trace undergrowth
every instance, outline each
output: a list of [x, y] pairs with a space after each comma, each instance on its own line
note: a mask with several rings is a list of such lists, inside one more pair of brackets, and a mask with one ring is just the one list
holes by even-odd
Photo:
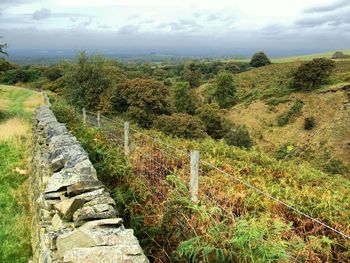
[[[188, 175], [186, 168], [179, 167], [174, 174], [158, 170], [159, 177], [136, 176], [135, 171], [141, 168], [152, 169], [149, 163], [135, 162], [133, 152], [127, 161], [119, 148], [107, 140], [104, 132], [87, 127], [74, 118], [73, 111], [67, 114], [67, 106], [59, 103], [53, 106], [59, 121], [67, 121], [70, 128], [88, 151], [92, 161], [95, 165], [100, 178], [113, 192], [118, 209], [122, 212], [127, 226], [133, 228], [145, 252], [152, 262], [306, 262], [346, 262], [350, 260], [350, 242], [316, 223], [240, 184], [227, 175], [207, 166], [201, 167], [204, 173], [200, 178], [199, 204], [193, 203], [190, 199], [187, 185]], [[340, 176], [327, 174], [313, 168], [307, 163], [299, 160], [285, 161], [277, 161], [254, 150], [245, 150], [229, 146], [222, 141], [215, 141], [209, 138], [195, 141], [168, 137], [159, 132], [150, 130], [144, 132], [165, 142], [188, 151], [195, 149], [201, 151], [201, 159], [209, 162], [235, 177], [259, 188], [330, 225], [348, 233], [350, 212], [347, 207], [350, 200], [348, 193], [350, 181]], [[147, 145], [143, 145], [136, 151], [147, 151]]]

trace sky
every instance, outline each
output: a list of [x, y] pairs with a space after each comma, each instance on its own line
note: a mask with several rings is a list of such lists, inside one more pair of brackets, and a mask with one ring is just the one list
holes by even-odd
[[214, 0], [48, 0], [0, 0], [0, 43], [5, 42], [9, 44], [8, 53], [24, 50], [37, 50], [41, 52], [89, 50], [103, 53], [138, 54], [146, 54], [152, 52], [185, 55], [245, 55], [262, 50], [274, 56], [317, 52], [340, 49], [350, 49], [350, 0]]

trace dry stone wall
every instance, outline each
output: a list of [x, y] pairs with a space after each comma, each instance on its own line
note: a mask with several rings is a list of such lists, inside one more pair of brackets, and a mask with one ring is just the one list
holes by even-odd
[[144, 263], [148, 261], [131, 229], [125, 229], [123, 222], [115, 208], [115, 203], [107, 190], [97, 178], [96, 172], [86, 153], [74, 136], [70, 134], [64, 124], [58, 123], [53, 113], [47, 105], [37, 109], [34, 121], [34, 148], [32, 164], [31, 184], [32, 192], [32, 212], [33, 216], [32, 231], [33, 262], [48, 263], [52, 262], [87, 263], [127, 262]]

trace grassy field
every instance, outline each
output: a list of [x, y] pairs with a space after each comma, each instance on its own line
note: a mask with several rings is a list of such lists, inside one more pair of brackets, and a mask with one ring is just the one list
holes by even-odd
[[28, 175], [30, 154], [29, 150], [31, 141], [30, 126], [30, 119], [36, 106], [43, 103], [43, 99], [40, 93], [16, 87], [0, 85], [0, 185], [0, 262], [28, 262], [31, 255], [30, 234], [30, 222], [28, 192]]
[[[271, 62], [274, 63], [282, 63], [300, 61], [306, 61], [311, 60], [315, 58], [331, 58], [335, 51], [328, 51], [330, 52], [318, 53], [307, 55], [291, 56], [285, 57], [271, 58]], [[228, 61], [243, 62], [248, 62], [251, 60], [249, 59], [239, 59], [237, 60], [230, 60]], [[347, 55], [350, 55], [350, 50], [338, 50], [340, 51]]]

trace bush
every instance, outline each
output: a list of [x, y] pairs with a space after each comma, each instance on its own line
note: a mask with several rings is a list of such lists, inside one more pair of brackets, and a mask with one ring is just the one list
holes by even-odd
[[327, 173], [334, 174], [341, 174], [345, 172], [346, 170], [346, 169], [345, 165], [341, 161], [337, 159], [332, 158], [330, 159], [329, 159], [327, 163], [325, 163], [323, 168]]
[[333, 60], [322, 58], [317, 58], [310, 61], [304, 63], [298, 67], [294, 73], [292, 73], [292, 88], [298, 90], [302, 90], [309, 91], [317, 88], [324, 84], [325, 82], [331, 74], [334, 68], [335, 68], [335, 64]]
[[345, 55], [344, 53], [340, 51], [336, 51], [332, 56], [332, 59], [343, 59], [350, 58], [350, 57], [349, 55]]
[[250, 136], [248, 129], [243, 125], [233, 125], [226, 134], [225, 133], [224, 139], [227, 144], [239, 147], [248, 148], [250, 148], [253, 144], [253, 142]]
[[296, 116], [298, 116], [302, 109], [304, 104], [302, 101], [298, 100], [290, 107], [290, 108], [288, 111], [282, 114], [277, 117], [277, 122], [278, 126], [284, 126], [293, 121]]
[[168, 90], [162, 82], [150, 79], [142, 79], [138, 78], [133, 80], [128, 80], [117, 87], [113, 102], [114, 109], [118, 111], [126, 111], [128, 115], [139, 123], [142, 127], [150, 127], [157, 116], [163, 114], [167, 113], [167, 102]]
[[316, 123], [315, 118], [311, 116], [312, 117], [306, 117], [304, 120], [304, 129], [307, 130], [311, 130], [315, 127]]
[[275, 153], [275, 158], [279, 160], [282, 159], [284, 159], [289, 156], [292, 156], [296, 149], [296, 147], [294, 145], [287, 143], [280, 146]]
[[192, 115], [195, 113], [196, 107], [196, 98], [193, 93], [188, 83], [180, 82], [182, 83], [177, 83], [174, 89], [172, 96], [172, 103], [176, 110], [176, 112], [180, 112], [187, 113]]
[[1, 79], [1, 82], [7, 84], [12, 85], [18, 83], [25, 83], [32, 82], [38, 79], [42, 76], [42, 72], [38, 68], [27, 66], [26, 67], [22, 67], [17, 69], [12, 69], [5, 72]]
[[225, 70], [231, 73], [238, 73], [240, 72], [240, 68], [236, 63], [232, 62], [227, 62], [224, 67]]
[[227, 122], [223, 117], [223, 113], [222, 111], [216, 103], [213, 103], [209, 104], [205, 104], [198, 108], [196, 112], [196, 116], [198, 116], [202, 121], [205, 125], [205, 129], [207, 134], [213, 138], [215, 139], [219, 139], [223, 138], [227, 131]]
[[271, 64], [271, 62], [270, 60], [264, 52], [256, 52], [251, 59], [250, 64], [253, 67], [260, 67], [265, 66]]
[[44, 71], [44, 75], [51, 81], [54, 81], [63, 76], [63, 72], [61, 68], [59, 66], [55, 65], [50, 67]]
[[164, 115], [158, 117], [155, 122], [154, 127], [159, 130], [166, 134], [189, 139], [203, 138], [205, 135], [205, 126], [202, 122], [198, 117], [183, 113], [175, 113], [170, 116]]
[[183, 79], [188, 82], [191, 88], [194, 88], [200, 86], [201, 74], [199, 70], [192, 70], [192, 69], [188, 67], [186, 68], [185, 69], [183, 75]]

